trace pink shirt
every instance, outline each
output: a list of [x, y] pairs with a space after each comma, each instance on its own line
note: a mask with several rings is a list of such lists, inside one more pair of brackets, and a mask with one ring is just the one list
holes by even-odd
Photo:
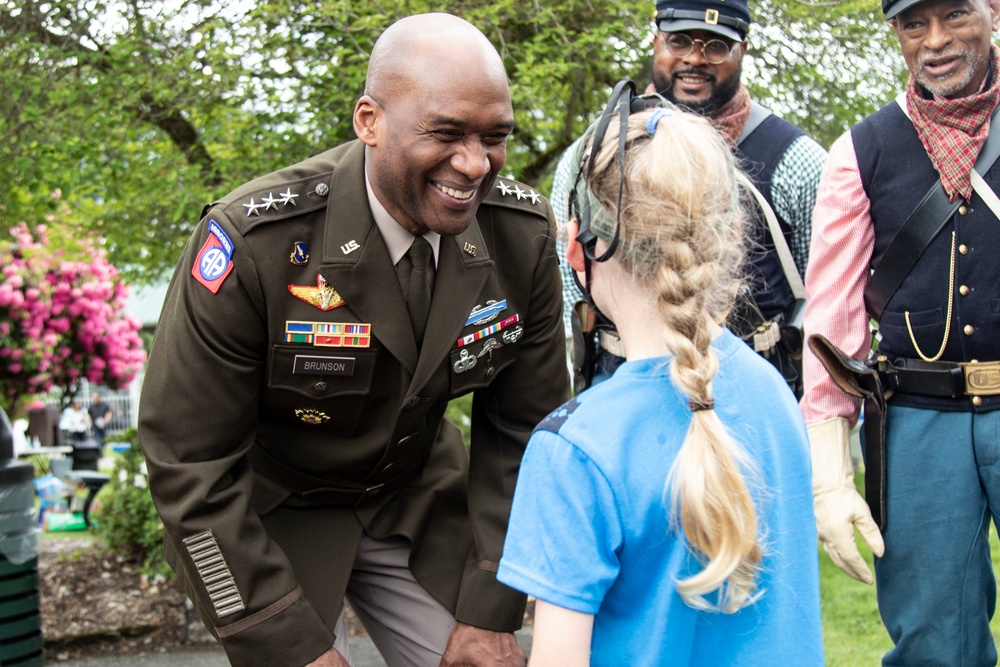
[[[804, 324], [806, 334], [822, 334], [850, 357], [866, 360], [872, 347], [869, 317], [864, 307], [863, 292], [870, 274], [869, 264], [875, 241], [869, 201], [862, 185], [851, 135], [848, 131], [833, 144], [822, 174], [813, 215], [812, 236], [806, 280], [807, 302]], [[838, 389], [822, 365], [807, 347], [804, 356], [804, 394], [800, 404], [806, 423], [813, 424], [835, 417], [845, 417], [853, 427], [858, 417], [861, 404]]]

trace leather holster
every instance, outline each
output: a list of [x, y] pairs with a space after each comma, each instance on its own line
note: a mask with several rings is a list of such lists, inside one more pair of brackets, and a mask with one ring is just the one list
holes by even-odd
[[864, 457], [865, 461], [865, 498], [874, 519], [880, 530], [884, 531], [886, 523], [885, 501], [886, 495], [885, 439], [886, 425], [886, 399], [881, 377], [874, 361], [860, 361], [848, 356], [821, 335], [813, 334], [808, 337], [809, 347], [823, 365], [836, 385], [848, 395], [863, 400], [864, 412], [863, 428], [865, 439]]

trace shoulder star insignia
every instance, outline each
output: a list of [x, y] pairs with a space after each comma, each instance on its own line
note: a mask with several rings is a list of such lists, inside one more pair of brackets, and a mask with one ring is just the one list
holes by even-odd
[[521, 190], [518, 185], [515, 185], [512, 193], [516, 195], [518, 200], [521, 200], [527, 197], [525, 191]]
[[268, 193], [267, 197], [262, 198], [264, 212], [272, 208], [277, 208], [277, 203], [281, 200], [274, 198], [272, 193]]
[[325, 312], [339, 307], [345, 305], [345, 301], [333, 287], [329, 285], [322, 275], [317, 274], [317, 287], [305, 286], [288, 285], [288, 291], [301, 300]]
[[533, 191], [532, 190], [528, 196], [531, 200], [532, 205], [537, 204], [538, 204], [541, 198], [541, 197], [537, 192]]
[[507, 184], [502, 181], [500, 181], [497, 186], [500, 190], [502, 195], [504, 196], [513, 194], [514, 192]]
[[300, 195], [294, 194], [290, 192], [290, 187], [288, 187], [284, 193], [278, 193], [282, 197], [281, 202], [284, 205], [296, 205], [294, 199]]
[[247, 217], [250, 217], [252, 215], [260, 215], [258, 210], [263, 204], [256, 204], [253, 198], [251, 198], [250, 203], [244, 205], [247, 209]]

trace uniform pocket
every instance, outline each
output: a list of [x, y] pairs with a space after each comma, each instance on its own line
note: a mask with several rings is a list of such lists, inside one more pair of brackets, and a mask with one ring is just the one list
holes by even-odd
[[264, 401], [266, 410], [279, 419], [299, 421], [346, 435], [355, 430], [366, 399], [371, 392], [377, 350], [352, 348], [321, 349], [314, 347], [287, 345], [276, 345], [272, 349], [269, 367], [267, 391]]
[[922, 311], [910, 311], [909, 316], [909, 327], [904, 312], [885, 310], [879, 324], [879, 329], [884, 339], [893, 340], [893, 349], [901, 352], [909, 349], [908, 356], [917, 356], [917, 352], [913, 347], [911, 335], [924, 355], [931, 356], [936, 355], [944, 339], [946, 327], [945, 312], [940, 308]]
[[457, 397], [490, 384], [497, 374], [516, 359], [519, 346], [515, 337], [511, 342], [505, 342], [501, 331], [492, 336], [455, 349], [450, 353], [449, 362], [451, 374], [451, 397]]

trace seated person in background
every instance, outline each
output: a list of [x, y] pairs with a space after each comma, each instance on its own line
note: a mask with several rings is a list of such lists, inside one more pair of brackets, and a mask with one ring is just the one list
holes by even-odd
[[[793, 396], [775, 368], [717, 323], [733, 302], [732, 290], [745, 250], [741, 242], [745, 220], [733, 157], [721, 137], [704, 118], [668, 107], [633, 112], [628, 120], [624, 168], [619, 171], [619, 117], [608, 113], [584, 144], [589, 154], [575, 188], [581, 220], [570, 220], [567, 258], [589, 291], [589, 301], [618, 325], [627, 360], [609, 380], [587, 390], [551, 414], [533, 433], [520, 471], [498, 580], [537, 598], [531, 665], [777, 665], [790, 658], [799, 666], [823, 665], [816, 532], [811, 505], [810, 462], [806, 431]], [[606, 120], [607, 133], [595, 148], [590, 146]], [[588, 243], [587, 228], [598, 238]]]
[[90, 417], [85, 409], [83, 409], [82, 402], [78, 399], [73, 401], [72, 405], [64, 410], [59, 425], [60, 429], [69, 435], [71, 443], [76, 443], [84, 441], [89, 434], [91, 423]]

